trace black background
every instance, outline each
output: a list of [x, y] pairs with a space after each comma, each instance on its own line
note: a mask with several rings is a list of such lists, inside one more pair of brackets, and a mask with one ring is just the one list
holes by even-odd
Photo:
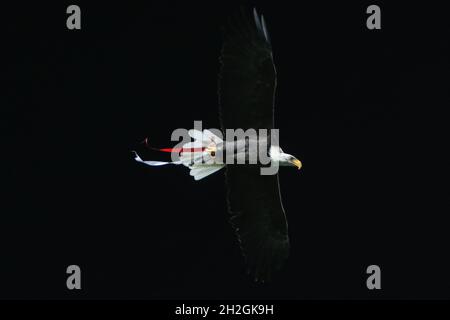
[[[282, 148], [302, 160], [304, 169], [282, 168], [280, 176], [282, 194], [290, 228], [291, 254], [285, 267], [270, 284], [256, 285], [245, 275], [243, 261], [227, 217], [223, 171], [196, 183], [183, 167], [149, 168], [135, 162], [130, 151], [137, 150], [148, 160], [162, 155], [146, 151], [140, 143], [147, 136], [154, 146], [171, 147], [170, 135], [175, 128], [192, 128], [194, 120], [202, 120], [205, 128], [219, 128], [216, 91], [221, 41], [220, 27], [239, 6], [239, 2], [169, 2], [113, 3], [108, 2], [80, 3], [83, 29], [72, 32], [65, 27], [69, 2], [3, 7], [3, 52], [1, 108], [3, 197], [0, 218], [0, 298], [283, 298], [287, 299], [360, 298], [450, 298], [448, 212], [443, 206], [446, 182], [439, 162], [447, 145], [438, 141], [444, 136], [444, 111], [449, 105], [450, 46], [449, 21], [445, 9], [430, 3], [332, 2], [296, 3], [252, 2], [266, 18], [271, 35], [278, 75], [276, 125], [280, 130]], [[382, 291], [369, 291], [366, 287], [366, 268], [373, 263], [382, 267]], [[66, 268], [73, 263], [82, 268], [82, 291], [66, 290]], [[366, 29], [367, 5], [379, 4], [382, 11], [382, 31]]]

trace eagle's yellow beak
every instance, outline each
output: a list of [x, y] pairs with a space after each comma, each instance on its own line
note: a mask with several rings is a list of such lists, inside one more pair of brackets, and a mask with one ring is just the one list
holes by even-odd
[[292, 160], [292, 162], [299, 170], [302, 166], [302, 164], [300, 160], [296, 159]]

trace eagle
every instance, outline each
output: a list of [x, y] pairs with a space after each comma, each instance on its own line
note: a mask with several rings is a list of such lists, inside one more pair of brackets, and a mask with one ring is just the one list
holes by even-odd
[[[154, 161], [144, 161], [135, 153], [135, 160], [153, 166], [159, 166], [169, 164], [182, 164], [190, 169], [190, 174], [196, 180], [200, 180], [221, 169], [226, 168], [227, 203], [231, 225], [234, 230], [244, 258], [247, 271], [256, 282], [266, 282], [271, 280], [274, 273], [282, 268], [289, 254], [288, 225], [281, 198], [278, 174], [261, 174], [262, 165], [242, 164], [226, 161], [220, 155], [230, 152], [232, 160], [239, 158], [248, 159], [250, 154], [257, 152], [248, 139], [230, 141], [222, 139], [228, 129], [256, 130], [265, 129], [270, 131], [274, 129], [274, 107], [277, 79], [270, 38], [264, 17], [253, 8], [253, 12], [242, 10], [231, 18], [224, 28], [224, 40], [220, 57], [220, 68], [218, 80], [219, 115], [222, 135], [212, 130], [189, 130], [188, 134], [194, 141], [183, 143], [181, 147], [158, 149], [157, 150], [171, 153], [177, 156], [175, 161], [170, 162]], [[259, 141], [264, 140], [270, 161], [281, 166], [296, 166], [299, 170], [302, 166], [301, 161], [292, 155], [286, 153], [277, 145], [267, 138], [258, 137]]]

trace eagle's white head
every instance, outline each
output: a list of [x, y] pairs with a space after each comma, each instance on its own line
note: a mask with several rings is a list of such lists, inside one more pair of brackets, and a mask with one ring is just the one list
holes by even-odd
[[292, 155], [283, 152], [281, 148], [276, 146], [271, 146], [270, 149], [269, 154], [272, 161], [280, 162], [279, 163], [280, 166], [294, 166], [298, 168], [299, 170], [302, 166], [302, 162]]

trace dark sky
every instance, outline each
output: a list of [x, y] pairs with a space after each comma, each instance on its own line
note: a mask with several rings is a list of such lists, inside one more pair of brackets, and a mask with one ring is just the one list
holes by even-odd
[[[320, 2], [313, 4], [255, 3], [265, 16], [271, 36], [278, 76], [276, 127], [280, 129], [281, 148], [303, 160], [303, 169], [282, 168], [280, 175], [282, 196], [289, 223], [291, 254], [286, 266], [269, 285], [256, 285], [245, 275], [243, 261], [227, 217], [223, 171], [196, 183], [183, 167], [148, 168], [134, 161], [130, 150], [139, 150], [147, 159], [161, 156], [145, 150], [139, 142], [148, 136], [155, 146], [170, 147], [170, 135], [175, 128], [191, 128], [194, 120], [202, 120], [205, 127], [218, 128], [217, 99], [218, 58], [222, 41], [220, 28], [228, 16], [239, 9], [239, 3], [230, 1], [205, 3], [185, 1], [158, 4], [151, 2], [81, 4], [82, 30], [69, 32], [66, 27], [66, 7], [71, 3], [23, 5], [4, 10], [5, 34], [2, 38], [4, 84], [1, 97], [2, 164], [3, 197], [0, 218], [0, 298], [309, 298], [450, 298], [448, 208], [443, 206], [448, 182], [444, 177], [443, 162], [444, 112], [450, 104], [450, 28], [446, 11], [434, 5], [386, 4], [379, 2], [382, 12], [382, 30], [369, 31], [366, 27], [366, 6], [374, 3]], [[65, 288], [67, 265], [78, 264], [82, 271], [82, 291], [70, 292]], [[366, 290], [366, 268], [373, 263], [382, 267], [382, 289], [377, 292]]]

